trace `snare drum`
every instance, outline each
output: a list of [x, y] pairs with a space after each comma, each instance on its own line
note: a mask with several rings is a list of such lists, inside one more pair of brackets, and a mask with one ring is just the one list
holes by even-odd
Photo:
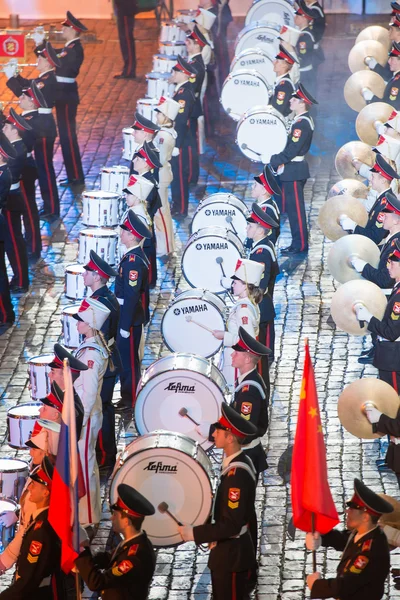
[[170, 73], [178, 61], [178, 57], [176, 55], [156, 54], [153, 57], [153, 71], [158, 72], [166, 72]]
[[[142, 494], [157, 508], [161, 502], [166, 502], [172, 514], [176, 515], [180, 522], [195, 525], [204, 524], [209, 517], [212, 505], [212, 485], [213, 475], [211, 462], [202, 448], [191, 439], [181, 434], [165, 431], [157, 431], [139, 438], [128, 445], [117, 462], [110, 488], [110, 504], [116, 503], [118, 485], [125, 483], [134, 487]], [[175, 523], [169, 516], [156, 510], [154, 515], [146, 517], [146, 532], [155, 547], [164, 547], [178, 545], [183, 543]]]
[[208, 358], [216, 354], [221, 347], [223, 342], [217, 339], [208, 331], [196, 324], [200, 323], [213, 330], [225, 330], [225, 317], [226, 307], [224, 301], [216, 295], [206, 290], [200, 289], [191, 289], [177, 295], [164, 313], [161, 324], [161, 330], [163, 339], [168, 348], [173, 352], [185, 352]]
[[118, 231], [114, 229], [88, 228], [80, 231], [79, 236], [79, 255], [78, 259], [81, 264], [87, 264], [90, 259], [90, 251], [93, 250], [104, 260], [110, 265], [115, 265], [116, 251], [118, 239]]
[[160, 73], [152, 72], [147, 74], [146, 73], [147, 87], [147, 97], [151, 98], [155, 98], [160, 99], [163, 95], [164, 97], [173, 96], [175, 88], [175, 84], [169, 83], [170, 73]]
[[129, 168], [126, 166], [114, 166], [110, 167], [103, 167], [100, 172], [101, 176], [101, 182], [100, 184], [101, 190], [115, 193], [122, 194], [122, 191], [126, 186], [129, 179]]
[[[3, 551], [13, 539], [15, 535], [16, 524], [7, 527], [3, 526], [0, 526], [1, 530], [1, 544], [0, 551]], [[8, 498], [2, 498], [0, 501], [0, 514], [8, 512], [17, 512], [18, 506], [16, 502]]]
[[175, 21], [171, 21], [167, 22], [162, 22], [161, 27], [159, 39], [161, 43], [168, 42], [185, 42], [186, 36], [186, 32], [179, 27]]
[[19, 449], [27, 448], [26, 443], [31, 436], [33, 429], [35, 423], [39, 417], [39, 408], [43, 405], [40, 403], [26, 403], [12, 407], [7, 413], [8, 435], [8, 443], [12, 448]]
[[158, 102], [159, 102], [157, 98], [144, 98], [137, 100], [136, 111], [142, 115], [146, 118], [156, 123], [156, 113], [154, 109], [158, 106]]
[[176, 12], [176, 21], [179, 22], [186, 23], [186, 24], [190, 23], [194, 20], [197, 15], [198, 11], [195, 9], [181, 9]]
[[91, 290], [84, 285], [83, 276], [85, 272], [83, 265], [76, 263], [77, 264], [67, 265], [65, 273], [65, 295], [67, 299], [74, 300], [81, 300], [85, 297], [91, 295]]
[[7, 458], [0, 458], [0, 496], [3, 497], [19, 499], [29, 473], [29, 465], [23, 460], [6, 457]]
[[281, 25], [274, 23], [269, 23], [261, 21], [251, 23], [244, 28], [238, 35], [236, 40], [235, 55], [239, 54], [243, 51], [250, 48], [259, 48], [265, 51], [273, 59], [279, 51], [279, 38]]
[[287, 135], [286, 126], [284, 118], [278, 111], [271, 107], [256, 106], [245, 113], [237, 125], [236, 142], [244, 155], [252, 161], [261, 161], [261, 154], [263, 155], [263, 159], [268, 161], [272, 155], [281, 152], [285, 148], [287, 140]]
[[221, 284], [221, 280], [223, 276], [222, 267], [227, 278], [234, 274], [237, 261], [245, 255], [243, 245], [238, 236], [231, 231], [218, 227], [208, 227], [192, 234], [189, 238], [182, 256], [182, 271], [186, 280], [192, 287], [207, 289], [215, 293], [227, 292]]
[[278, 24], [294, 27], [294, 10], [292, 4], [286, 0], [254, 0], [246, 15], [245, 24], [248, 25], [253, 22], [258, 21], [262, 21], [272, 23], [280, 23]]
[[65, 307], [62, 311], [63, 342], [64, 346], [68, 349], [76, 349], [81, 344], [83, 340], [83, 336], [79, 333], [77, 328], [78, 322], [73, 316], [78, 313], [81, 304], [73, 304]]
[[120, 195], [116, 193], [99, 190], [92, 191], [84, 191], [82, 194], [82, 203], [83, 207], [82, 218], [82, 223], [88, 227], [115, 227], [119, 225], [119, 211]]
[[234, 196], [230, 194], [219, 194], [217, 193], [205, 198], [199, 203], [192, 220], [191, 229], [192, 233], [204, 228], [214, 226], [229, 229], [235, 232], [243, 242], [247, 236], [247, 223], [246, 216], [248, 212], [246, 205]]
[[123, 134], [123, 142], [124, 146], [123, 151], [122, 158], [126, 160], [131, 161], [134, 154], [138, 146], [133, 137], [134, 128], [123, 128], [122, 132]]
[[51, 384], [49, 376], [51, 369], [48, 365], [54, 360], [54, 354], [44, 354], [32, 358], [28, 361], [31, 390], [31, 396], [33, 400], [44, 398], [51, 392]]
[[159, 48], [159, 52], [162, 54], [172, 56], [180, 56], [185, 58], [187, 55], [187, 51], [186, 46], [184, 42], [165, 42], [160, 44]]
[[220, 101], [226, 113], [237, 122], [247, 110], [255, 106], [267, 106], [269, 101], [271, 90], [266, 79], [259, 73], [255, 70], [240, 70], [228, 75], [224, 82], [222, 88]]
[[269, 86], [273, 86], [276, 79], [276, 75], [273, 70], [273, 61], [269, 54], [260, 48], [251, 48], [243, 51], [239, 54], [235, 56], [231, 64], [230, 71], [232, 73], [242, 69], [247, 70], [255, 70], [265, 78]]

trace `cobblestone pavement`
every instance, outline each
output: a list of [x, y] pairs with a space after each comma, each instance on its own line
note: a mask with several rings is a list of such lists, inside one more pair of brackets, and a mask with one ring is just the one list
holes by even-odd
[[[347, 57], [356, 35], [368, 23], [359, 18], [350, 20], [331, 16], [324, 46], [327, 59], [319, 76], [317, 131], [311, 153], [312, 177], [307, 184], [306, 197], [311, 234], [309, 255], [304, 260], [280, 259], [281, 272], [275, 293], [277, 341], [276, 360], [271, 371], [272, 388], [270, 429], [263, 442], [268, 450], [269, 470], [257, 489], [257, 508], [262, 525], [259, 548], [260, 570], [256, 597], [263, 600], [299, 600], [306, 597], [305, 574], [311, 571], [311, 562], [304, 548], [303, 535], [298, 532], [293, 542], [286, 535], [290, 514], [289, 467], [281, 457], [293, 440], [302, 370], [304, 337], [308, 337], [314, 364], [327, 449], [330, 482], [338, 510], [343, 515], [344, 500], [351, 495], [353, 478], [360, 477], [376, 491], [398, 496], [397, 482], [391, 473], [378, 474], [374, 463], [382, 450], [378, 441], [371, 442], [355, 439], [340, 427], [336, 409], [337, 399], [344, 385], [364, 376], [376, 376], [375, 368], [359, 366], [357, 359], [362, 348], [362, 340], [332, 329], [328, 323], [330, 300], [335, 288], [325, 264], [330, 245], [317, 227], [318, 212], [331, 185], [339, 179], [334, 168], [334, 154], [343, 143], [357, 138], [354, 127], [355, 114], [344, 103], [342, 89], [348, 74]], [[26, 459], [26, 453], [11, 451], [6, 440], [6, 412], [16, 403], [30, 401], [26, 372], [29, 357], [50, 351], [60, 335], [60, 313], [68, 302], [63, 295], [65, 266], [76, 261], [81, 201], [67, 190], [62, 193], [62, 223], [56, 226], [42, 228], [45, 245], [42, 264], [32, 271], [32, 285], [29, 293], [16, 302], [17, 324], [0, 338], [0, 380], [1, 392], [0, 415], [0, 457], [15, 455]], [[84, 65], [79, 79], [82, 102], [78, 113], [79, 136], [88, 188], [97, 187], [99, 169], [104, 165], [121, 164], [121, 128], [130, 125], [137, 98], [145, 93], [144, 73], [150, 70], [151, 58], [157, 47], [157, 34], [154, 21], [141, 20], [137, 28], [140, 79], [135, 82], [114, 81], [111, 77], [120, 60], [116, 30], [110, 22], [96, 21], [88, 23], [100, 42], [86, 44]], [[221, 125], [220, 135], [213, 140], [203, 157], [200, 183], [192, 192], [191, 211], [203, 196], [223, 189], [249, 200], [252, 175], [260, 168], [241, 156], [235, 145], [233, 124], [225, 118]], [[202, 600], [210, 597], [210, 577], [206, 566], [207, 556], [189, 543], [174, 549], [158, 550], [157, 568], [150, 596], [152, 600], [194, 598]], [[160, 322], [164, 311], [176, 290], [188, 288], [181, 273], [179, 256], [188, 236], [188, 223], [177, 224], [178, 258], [160, 269], [158, 285], [151, 295], [152, 316], [146, 339], [145, 366], [168, 352], [160, 337]], [[326, 576], [334, 573], [339, 553], [330, 550], [318, 552], [318, 569]], [[108, 534], [107, 494], [104, 484], [104, 516], [95, 544], [102, 545]], [[131, 441], [130, 432], [123, 429], [118, 440], [122, 446]], [[285, 222], [279, 245], [286, 246], [290, 238]], [[2, 78], [0, 85], [2, 99], [11, 98]], [[9, 573], [0, 579], [0, 589], [7, 587], [10, 577]], [[59, 148], [56, 157], [58, 175], [63, 170]], [[400, 593], [390, 587], [385, 598], [400, 597]], [[233, 41], [242, 23], [235, 23], [231, 32]], [[393, 566], [400, 566], [397, 556], [392, 554]]]

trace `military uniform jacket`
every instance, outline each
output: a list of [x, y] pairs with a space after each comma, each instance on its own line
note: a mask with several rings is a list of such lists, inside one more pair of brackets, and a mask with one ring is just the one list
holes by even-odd
[[[269, 215], [278, 223], [280, 223], [280, 211], [278, 206], [276, 202], [273, 197], [261, 201], [257, 201], [261, 209]], [[280, 234], [280, 225], [279, 227], [271, 229], [268, 238], [271, 242], [275, 245], [278, 238]]]
[[379, 336], [375, 348], [375, 352], [373, 364], [380, 370], [400, 372], [400, 283], [397, 283], [393, 289], [392, 293], [389, 298], [382, 320], [379, 320], [373, 316], [368, 325], [368, 330]]
[[53, 108], [55, 104], [56, 96], [58, 88], [58, 84], [55, 72], [53, 69], [39, 75], [39, 77], [32, 79], [23, 78], [20, 74], [10, 78], [7, 82], [7, 87], [18, 97], [22, 95], [22, 90], [31, 86], [32, 81], [35, 82], [42, 93], [49, 108]]
[[304, 157], [311, 146], [314, 128], [314, 124], [312, 119], [306, 112], [297, 116], [293, 122], [284, 151], [274, 155], [269, 159], [272, 167], [276, 172], [280, 165], [284, 165], [284, 170], [279, 176], [281, 181], [297, 181], [306, 180], [309, 176], [309, 169], [307, 161], [303, 158], [301, 161], [293, 160], [297, 157]]
[[177, 137], [177, 133], [173, 127], [167, 127], [163, 126], [157, 133], [154, 139], [154, 144], [159, 150], [160, 154], [159, 158], [162, 165], [161, 169], [159, 171], [159, 182], [165, 185], [169, 185], [173, 178], [170, 162], [172, 157], [172, 153], [175, 147]]
[[259, 305], [260, 315], [260, 323], [264, 323], [273, 320], [275, 316], [275, 312], [273, 304], [273, 294], [276, 277], [279, 273], [279, 266], [277, 260], [275, 249], [271, 241], [266, 237], [254, 244], [249, 254], [249, 259], [259, 263], [264, 264], [264, 272], [259, 287], [265, 291], [263, 299]]
[[290, 99], [292, 94], [295, 90], [295, 86], [293, 82], [290, 77], [289, 72], [283, 76], [277, 78], [274, 87], [274, 93], [270, 100], [270, 105], [281, 113], [285, 118], [291, 113], [290, 104]]
[[252, 337], [257, 338], [260, 319], [260, 314], [258, 306], [253, 304], [249, 298], [241, 298], [234, 305], [229, 314], [227, 321], [227, 330], [224, 334], [224, 346], [230, 347], [237, 343], [239, 339], [238, 331], [241, 325]]
[[124, 16], [133, 16], [137, 11], [137, 4], [136, 0], [114, 0], [114, 4], [116, 8], [119, 15]]
[[312, 10], [313, 16], [313, 21], [310, 27], [315, 40], [315, 45], [318, 46], [323, 37], [325, 31], [326, 25], [326, 19], [325, 14], [321, 5], [320, 5], [318, 1], [308, 5], [308, 8]]
[[115, 295], [107, 285], [104, 285], [93, 293], [91, 297], [97, 300], [106, 306], [111, 312], [102, 327], [101, 330], [112, 352], [111, 357], [115, 368], [112, 372], [109, 364], [103, 377], [115, 377], [122, 365], [121, 362], [121, 358], [116, 343], [116, 337], [117, 339], [120, 311], [120, 305]]
[[187, 82], [177, 85], [173, 97], [173, 99], [179, 103], [181, 107], [175, 120], [175, 129], [177, 134], [176, 147], [181, 148], [185, 146], [189, 146], [192, 141], [188, 122], [193, 110], [195, 102], [195, 96], [189, 80]]
[[81, 372], [79, 376], [74, 383], [74, 388], [81, 400], [84, 408], [84, 412], [83, 427], [87, 424], [89, 418], [97, 414], [102, 413], [102, 402], [100, 394], [102, 385], [102, 381], [108, 365], [108, 354], [104, 348], [95, 342], [95, 338], [86, 338], [84, 342], [80, 345], [74, 353], [75, 357], [88, 366], [87, 370]]
[[[382, 433], [391, 436], [391, 442], [395, 442], [392, 438], [400, 438], [400, 408], [395, 418], [392, 418], [384, 414], [381, 415], [378, 423], [372, 424], [372, 429], [373, 433]], [[393, 470], [396, 474], [400, 473], [400, 445], [396, 443], [390, 443], [386, 455], [386, 462], [389, 468]]]
[[299, 62], [300, 66], [300, 72], [305, 71], [312, 71], [313, 67], [313, 58], [315, 39], [313, 34], [310, 28], [306, 26], [301, 32], [295, 47]]
[[384, 80], [387, 83], [392, 77], [392, 70], [391, 72], [388, 62], [387, 64], [383, 66], [378, 63], [377, 63], [375, 67], [371, 70], [375, 72], [381, 76]]
[[[81, 65], [84, 59], [84, 53], [80, 37], [66, 43], [64, 47], [60, 49], [57, 49], [57, 55], [61, 63], [61, 66], [56, 68], [56, 74], [57, 78], [63, 77], [74, 79], [78, 77]], [[58, 87], [57, 102], [67, 104], [78, 104], [79, 100], [78, 87], [77, 82], [66, 83], [58, 80]]]
[[255, 492], [255, 477], [254, 468], [249, 458], [241, 451], [222, 472], [214, 500], [213, 513], [210, 521], [206, 524], [194, 527], [193, 533], [196, 544], [217, 542], [216, 546], [210, 552], [208, 563], [209, 569], [221, 572], [239, 572], [254, 568], [256, 559], [253, 544], [247, 526], [254, 512]]
[[144, 531], [139, 536], [135, 537], [120, 544], [113, 553], [102, 553], [92, 556], [90, 550], [86, 549], [80, 554], [75, 563], [80, 573], [90, 590], [98, 592], [103, 600], [146, 600], [148, 597], [150, 584], [155, 568], [156, 559], [154, 550]]
[[389, 571], [390, 563], [388, 542], [385, 533], [378, 526], [363, 536], [357, 542], [353, 542], [354, 532], [333, 530], [327, 534], [322, 536], [322, 542], [324, 546], [331, 546], [343, 552], [337, 571], [337, 577], [333, 579], [319, 579], [312, 585], [311, 598], [334, 598], [340, 600], [380, 600], [384, 592], [384, 583]]
[[400, 71], [397, 71], [388, 82], [385, 88], [383, 98], [378, 98], [380, 97], [374, 95], [372, 99], [367, 103], [369, 104], [375, 102], [384, 102], [392, 106], [397, 110], [400, 110]]
[[127, 251], [120, 262], [118, 270], [118, 276], [115, 280], [115, 294], [120, 305], [120, 317], [119, 328], [129, 332], [132, 326], [146, 324], [149, 319], [148, 303], [146, 299], [148, 296], [148, 261], [141, 247], [137, 246]]
[[388, 235], [388, 231], [383, 228], [383, 223], [384, 213], [381, 212], [385, 207], [387, 203], [386, 196], [386, 190], [378, 196], [369, 213], [367, 223], [365, 227], [357, 225], [354, 230], [354, 234], [364, 235], [373, 241], [378, 244]]
[[189, 62], [194, 64], [197, 72], [194, 82], [191, 78], [190, 80], [195, 97], [195, 103], [191, 114], [191, 118], [198, 119], [203, 113], [200, 97], [200, 94], [204, 80], [205, 76], [206, 69], [203, 58], [201, 52], [189, 58]]
[[0, 600], [41, 600], [49, 597], [49, 587], [39, 587], [48, 577], [51, 586], [50, 577], [58, 574], [60, 570], [61, 554], [61, 548], [59, 539], [48, 521], [48, 509], [41, 511], [27, 528], [23, 539], [16, 567], [15, 581], [8, 589], [0, 593]]
[[[47, 114], [41, 113], [37, 110], [22, 113], [22, 115], [32, 128], [34, 132], [20, 132], [25, 142], [27, 136], [25, 134], [32, 136], [34, 145], [40, 138], [55, 139], [57, 135], [56, 123], [53, 114]], [[27, 145], [28, 151], [30, 147]]]
[[[5, 207], [7, 199], [9, 193], [12, 180], [11, 172], [7, 164], [5, 164], [0, 166], [0, 211]], [[2, 236], [0, 239], [3, 239]]]
[[379, 263], [377, 268], [372, 267], [370, 264], [366, 264], [362, 272], [362, 276], [369, 281], [374, 283], [383, 289], [391, 288], [392, 289], [396, 281], [390, 277], [387, 266], [389, 257], [393, 252], [395, 248], [395, 241], [400, 239], [400, 232], [390, 237], [382, 246]]

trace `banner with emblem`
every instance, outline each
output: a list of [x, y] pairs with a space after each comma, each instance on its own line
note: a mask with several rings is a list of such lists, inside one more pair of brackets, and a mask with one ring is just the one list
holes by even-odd
[[4, 63], [11, 59], [26, 60], [26, 33], [22, 30], [0, 30], [0, 62]]

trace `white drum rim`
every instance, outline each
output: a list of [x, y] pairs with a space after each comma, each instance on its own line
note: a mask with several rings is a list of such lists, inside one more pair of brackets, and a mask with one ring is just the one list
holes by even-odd
[[[80, 231], [79, 234], [89, 237], [108, 239], [113, 239], [117, 237], [117, 233], [114, 229], [110, 228], [96, 227], [86, 227]], [[107, 229], [107, 233], [103, 232]], [[108, 233], [108, 231], [112, 232], [114, 233]]]
[[62, 308], [62, 315], [71, 316], [78, 313], [79, 312], [80, 304], [81, 303], [72, 305], [68, 305]]
[[[243, 117], [252, 107], [247, 108], [244, 113], [239, 114], [233, 111], [229, 112], [226, 110], [224, 104], [222, 100], [224, 90], [227, 84], [231, 82], [235, 77], [247, 76], [251, 76], [255, 78], [259, 79], [264, 86], [268, 96], [268, 102], [271, 97], [271, 93], [272, 89], [270, 84], [268, 83], [266, 79], [260, 72], [255, 69], [240, 69], [235, 71], [230, 72], [223, 83], [221, 91], [220, 102], [226, 114], [236, 121], [240, 121]], [[268, 107], [268, 104], [264, 105]]]
[[20, 404], [10, 408], [7, 412], [7, 417], [9, 417], [17, 420], [20, 419], [27, 420], [31, 420], [35, 419], [35, 415], [17, 415], [11, 412], [15, 409], [18, 408], [22, 408], [26, 406], [37, 406], [39, 409], [42, 405], [42, 402], [32, 402], [30, 403], [22, 403]]
[[[65, 273], [68, 273], [74, 275], [80, 275], [85, 273], [86, 271], [84, 267], [84, 265], [82, 265], [79, 263], [75, 263], [65, 267]], [[78, 268], [82, 269], [82, 273], [81, 270], [80, 272]], [[76, 271], [72, 270], [74, 269], [78, 270]]]
[[149, 73], [148, 73], [145, 75], [146, 79], [154, 80], [158, 80], [161, 79], [165, 80], [170, 78], [170, 74], [169, 73], [161, 72], [157, 72], [153, 71]]
[[[54, 354], [42, 354], [44, 355], [40, 355], [30, 358], [28, 361], [28, 365], [32, 364], [35, 366], [47, 366], [48, 368], [50, 361], [51, 363], [54, 359]], [[45, 356], [48, 360], [48, 362], [43, 362], [39, 363], [37, 362], [33, 362], [37, 359], [43, 359]]]
[[[11, 505], [14, 509], [14, 510], [18, 507], [18, 503], [10, 498], [5, 496], [0, 496], [0, 512], [4, 512], [3, 508], [6, 508], [1, 506], [1, 503], [7, 504]], [[15, 527], [15, 524], [6, 527], [3, 528], [6, 529], [6, 530]]]
[[[23, 472], [27, 470], [29, 474], [29, 464], [25, 461], [19, 458], [7, 457], [1, 457], [0, 460], [0, 473], [16, 473]], [[7, 469], [2, 466], [2, 461], [12, 461], [22, 463], [24, 464], [24, 467], [17, 468]], [[1, 479], [1, 474], [0, 476], [0, 481]]]
[[[261, 22], [259, 21], [253, 21], [251, 20], [252, 12], [255, 12], [257, 5], [263, 0], [253, 0], [252, 4], [249, 8], [246, 15], [245, 20], [245, 25], [248, 25], [254, 22]], [[287, 0], [273, 0], [271, 1], [277, 4], [281, 4], [283, 6], [286, 4], [293, 12], [293, 5]], [[271, 0], [267, 0], [266, 5], [270, 4]], [[292, 19], [293, 17], [295, 15], [292, 15]]]

